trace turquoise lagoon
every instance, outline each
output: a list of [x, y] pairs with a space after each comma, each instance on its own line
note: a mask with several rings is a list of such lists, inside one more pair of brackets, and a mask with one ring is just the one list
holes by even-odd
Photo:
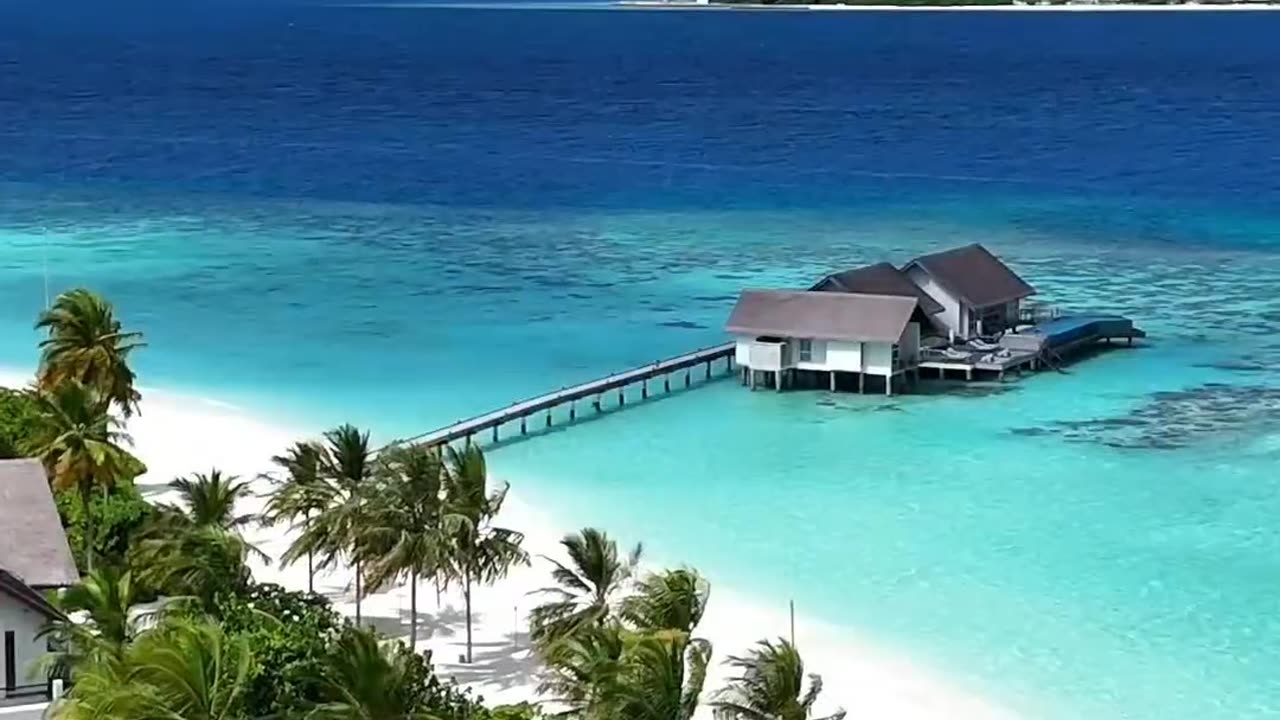
[[591, 522], [647, 544], [654, 560], [695, 564], [722, 586], [854, 630], [1037, 720], [1256, 720], [1280, 716], [1280, 296], [1280, 185], [1275, 148], [1280, 146], [1280, 15], [1273, 13], [777, 13], [330, 7], [299, 0], [0, 2], [0, 366], [34, 363], [32, 320], [51, 290], [84, 283], [107, 293], [152, 344], [137, 360], [146, 384], [231, 402], [288, 426], [316, 430], [345, 420], [372, 427], [382, 439], [407, 435], [550, 389], [722, 340], [720, 326], [742, 286], [801, 286], [829, 270], [980, 240], [1005, 257], [1054, 302], [1084, 310], [1125, 312], [1152, 334], [1149, 344], [1006, 385], [896, 397], [756, 392], [722, 381], [500, 447], [494, 468], [567, 528]]
[[[979, 239], [1007, 258], [1053, 303], [1128, 313], [1152, 334], [1141, 349], [1109, 351], [1058, 373], [895, 397], [755, 392], [723, 380], [502, 446], [494, 455], [496, 471], [566, 527], [592, 522], [646, 543], [655, 559], [694, 564], [723, 584], [779, 606], [794, 597], [804, 614], [855, 629], [1037, 718], [1263, 718], [1280, 711], [1280, 622], [1274, 613], [1279, 560], [1280, 383], [1276, 383], [1279, 263], [1266, 241], [1280, 224], [1272, 217], [1144, 206], [1121, 212], [1104, 200], [1009, 196], [907, 201], [837, 210], [514, 210], [162, 196], [43, 193], [15, 184], [1, 205], [0, 362], [15, 366], [32, 362], [30, 320], [42, 303], [46, 262], [52, 289], [85, 283], [109, 294], [152, 344], [138, 361], [147, 383], [232, 401], [292, 426], [316, 428], [348, 420], [371, 426], [384, 438], [407, 435], [547, 389], [721, 340], [720, 326], [740, 286], [797, 286], [826, 270]], [[1200, 243], [1200, 228], [1233, 227], [1232, 246]]]

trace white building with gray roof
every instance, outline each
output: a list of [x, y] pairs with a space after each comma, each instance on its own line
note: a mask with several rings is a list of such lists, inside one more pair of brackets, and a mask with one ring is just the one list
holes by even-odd
[[46, 598], [45, 591], [75, 584], [80, 579], [43, 468], [36, 459], [0, 460], [0, 705], [47, 699], [48, 685], [44, 679], [32, 677], [32, 670], [47, 651], [46, 640], [39, 636], [40, 630], [59, 613]]

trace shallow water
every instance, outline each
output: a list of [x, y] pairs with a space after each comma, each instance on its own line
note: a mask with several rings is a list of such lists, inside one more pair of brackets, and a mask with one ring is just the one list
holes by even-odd
[[645, 541], [656, 558], [693, 563], [725, 584], [862, 631], [1036, 718], [1269, 718], [1280, 710], [1280, 645], [1273, 598], [1280, 554], [1276, 465], [1280, 452], [1278, 200], [1275, 152], [1280, 103], [1280, 17], [921, 17], [352, 9], [275, 6], [210, 13], [197, 6], [70, 26], [33, 8], [7, 9], [0, 36], [9, 72], [0, 95], [0, 365], [32, 362], [30, 323], [50, 289], [85, 283], [106, 292], [152, 344], [138, 360], [147, 383], [233, 400], [282, 421], [316, 427], [349, 419], [397, 437], [548, 389], [721, 340], [719, 328], [741, 286], [800, 285], [829, 270], [980, 239], [1008, 259], [1053, 302], [1134, 316], [1153, 338], [1143, 349], [1107, 352], [1062, 374], [904, 397], [748, 392], [728, 379], [502, 447], [493, 463], [567, 524], [592, 522]]

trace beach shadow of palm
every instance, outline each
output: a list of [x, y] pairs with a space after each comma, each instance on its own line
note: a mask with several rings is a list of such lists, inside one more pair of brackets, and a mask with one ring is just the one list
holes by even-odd
[[527, 633], [521, 632], [507, 635], [504, 641], [481, 642], [473, 644], [473, 662], [469, 664], [450, 662], [451, 658], [436, 657], [437, 672], [462, 684], [478, 684], [504, 690], [519, 686], [531, 686], [536, 684], [539, 666], [536, 656], [532, 651]]
[[[451, 638], [458, 634], [465, 621], [465, 617], [462, 611], [451, 606], [446, 606], [437, 611], [418, 611], [418, 641], [423, 641], [435, 638]], [[411, 614], [407, 607], [395, 615], [389, 616], [363, 615], [362, 625], [373, 628], [387, 637], [408, 641], [410, 632]]]

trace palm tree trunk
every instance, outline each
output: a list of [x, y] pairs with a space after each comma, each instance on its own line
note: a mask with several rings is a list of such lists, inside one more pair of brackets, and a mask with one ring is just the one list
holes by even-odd
[[411, 571], [410, 582], [410, 603], [411, 607], [410, 630], [410, 648], [416, 653], [417, 629], [418, 624], [417, 607], [417, 575], [416, 571]]
[[314, 573], [313, 552], [308, 550], [307, 557], [308, 587], [308, 593], [314, 594]]
[[83, 548], [86, 574], [93, 573], [94, 547], [95, 534], [94, 529], [94, 524], [91, 509], [91, 499], [93, 485], [91, 477], [80, 483], [80, 492], [82, 504], [83, 520]]
[[472, 616], [471, 597], [471, 581], [469, 569], [465, 572], [464, 587], [464, 595], [466, 626], [466, 657], [468, 665], [473, 662]]
[[361, 619], [362, 585], [361, 581], [362, 571], [362, 563], [358, 560], [355, 565], [355, 590], [356, 594], [355, 613], [355, 620], [357, 627], [361, 625]]

